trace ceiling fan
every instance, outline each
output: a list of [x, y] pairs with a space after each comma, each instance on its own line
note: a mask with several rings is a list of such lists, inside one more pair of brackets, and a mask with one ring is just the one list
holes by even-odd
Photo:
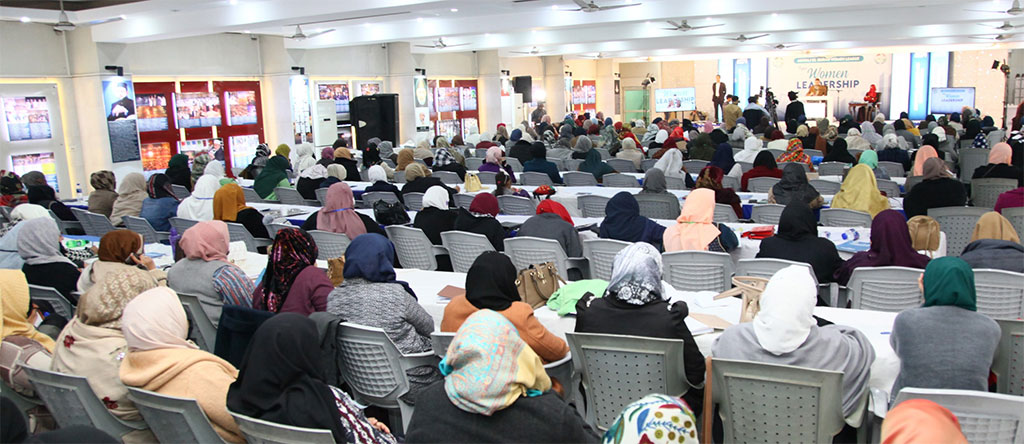
[[589, 13], [610, 10], [641, 5], [641, 3], [634, 3], [618, 5], [602, 6], [597, 5], [594, 1], [580, 0], [573, 0], [574, 3], [579, 6], [579, 9], [574, 9], [570, 11], [580, 11]]
[[452, 44], [448, 44], [444, 42], [443, 37], [441, 37], [434, 41], [432, 45], [415, 45], [416, 47], [438, 49], [443, 49], [452, 47], [465, 46], [471, 43]]
[[301, 41], [303, 40], [312, 38], [328, 33], [335, 31], [334, 28], [324, 30], [308, 34], [307, 34], [301, 29], [301, 25], [296, 25], [295, 32], [290, 36], [285, 37], [287, 38]]
[[989, 26], [982, 23], [978, 23], [978, 25], [987, 27], [998, 30], [1007, 31], [1021, 27], [1013, 25], [1008, 21], [1004, 21], [1001, 26], [993, 27]]
[[794, 47], [799, 46], [798, 44], [792, 44], [788, 45], [779, 43], [781, 44], [771, 45], [764, 45], [772, 49], [781, 50]]
[[765, 34], [760, 34], [756, 35], [748, 36], [741, 34], [737, 37], [733, 38], [725, 38], [727, 39], [736, 41], [741, 42], [746, 42], [746, 41], [755, 39], [770, 35], [767, 33], [763, 33]]
[[671, 25], [671, 28], [661, 28], [665, 30], [678, 31], [686, 32], [699, 29], [723, 26], [724, 24], [719, 24], [700, 26], [692, 26], [687, 23], [687, 20], [682, 20], [681, 22], [677, 23], [671, 20], [666, 22]]
[[1021, 9], [1020, 0], [1014, 0], [1011, 5], [1010, 9], [1003, 11], [980, 10], [972, 9], [965, 9], [965, 11], [977, 12], [996, 13], [1003, 13], [1015, 16], [1024, 13], [1024, 8]]
[[606, 56], [601, 52], [599, 52], [594, 55], [585, 55], [582, 57], [589, 59], [602, 59]]
[[[42, 23], [52, 26], [55, 31], [59, 32], [72, 31], [76, 29], [78, 25], [70, 21], [69, 17], [64, 8], [63, 0], [60, 0], [59, 6], [60, 10], [57, 22], [49, 23]], [[112, 18], [96, 20], [84, 23], [86, 25], [96, 25], [124, 20], [123, 16], [112, 17]]]
[[540, 50], [535, 46], [528, 51], [509, 51], [510, 53], [519, 54], [536, 55], [545, 52]]
[[989, 40], [1000, 41], [1008, 40], [1017, 35], [1015, 34], [1000, 34], [995, 36], [970, 36], [970, 38], [985, 40]]

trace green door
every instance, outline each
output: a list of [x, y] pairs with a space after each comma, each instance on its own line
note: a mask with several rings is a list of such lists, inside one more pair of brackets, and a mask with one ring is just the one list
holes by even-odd
[[623, 121], [628, 122], [638, 119], [642, 119], [647, 123], [645, 102], [648, 98], [644, 89], [625, 89], [623, 98], [624, 104], [623, 108], [624, 110]]

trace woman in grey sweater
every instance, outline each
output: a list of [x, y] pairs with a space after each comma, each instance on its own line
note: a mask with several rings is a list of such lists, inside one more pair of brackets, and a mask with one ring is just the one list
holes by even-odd
[[987, 391], [989, 370], [1001, 335], [999, 326], [993, 319], [976, 312], [976, 297], [973, 271], [967, 263], [956, 257], [944, 257], [930, 260], [920, 282], [925, 301], [922, 307], [905, 310], [896, 317], [890, 341], [900, 361], [900, 371], [889, 395], [893, 400], [903, 387]]

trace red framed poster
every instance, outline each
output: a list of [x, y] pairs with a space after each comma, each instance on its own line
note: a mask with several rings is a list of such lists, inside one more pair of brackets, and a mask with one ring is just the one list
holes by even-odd
[[571, 93], [572, 105], [572, 110], [580, 113], [589, 112], [593, 115], [596, 114], [596, 81], [592, 80], [573, 80]]
[[465, 137], [472, 131], [479, 132], [478, 124], [479, 120], [478, 80], [428, 80], [430, 118], [434, 135], [445, 135], [449, 140], [457, 134]]

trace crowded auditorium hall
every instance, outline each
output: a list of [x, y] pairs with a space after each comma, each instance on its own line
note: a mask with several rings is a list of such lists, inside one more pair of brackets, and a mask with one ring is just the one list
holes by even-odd
[[303, 0], [0, 0], [0, 443], [585, 443], [628, 444], [695, 443], [1024, 444], [1024, 31], [1021, 0], [817, 2], [714, 2], [697, 6], [673, 0], [394, 0], [371, 2]]

